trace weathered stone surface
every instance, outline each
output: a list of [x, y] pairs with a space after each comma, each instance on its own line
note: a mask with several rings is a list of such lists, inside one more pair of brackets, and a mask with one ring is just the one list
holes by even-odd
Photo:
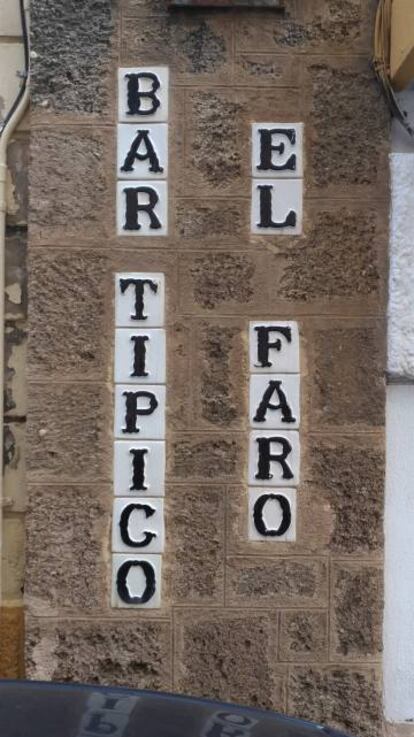
[[[235, 64], [235, 79], [236, 83], [250, 85], [256, 87], [279, 86], [292, 88], [299, 86], [300, 64], [288, 64], [284, 54], [277, 55], [273, 54], [253, 53], [244, 53], [236, 55]], [[267, 92], [262, 92], [265, 96]]]
[[361, 436], [328, 438], [324, 436], [314, 437], [310, 439], [308, 480], [312, 488], [318, 490], [318, 494], [329, 504], [332, 514], [330, 547], [332, 551], [348, 554], [357, 554], [372, 553], [381, 549], [383, 542], [382, 521], [383, 517], [384, 455], [382, 442]]
[[7, 189], [7, 226], [26, 226], [28, 217], [28, 186], [29, 164], [29, 138], [27, 133], [19, 133], [14, 135], [7, 149], [7, 162], [10, 178]]
[[40, 131], [32, 131], [31, 142], [30, 193], [31, 198], [30, 217], [31, 239], [38, 241], [52, 240], [60, 245], [65, 238], [77, 237], [81, 243], [83, 239], [94, 239], [102, 247], [102, 237], [113, 236], [115, 230], [114, 161], [115, 138], [112, 134], [112, 130], [60, 127], [52, 130], [46, 128]]
[[309, 226], [301, 239], [289, 238], [284, 248], [281, 242], [280, 250], [284, 250], [285, 266], [280, 282], [270, 290], [273, 298], [304, 302], [308, 304], [314, 301], [348, 298], [348, 303], [352, 305], [351, 299], [362, 299], [366, 301], [375, 296], [378, 304], [381, 291], [382, 274], [381, 269], [382, 264], [378, 252], [378, 244], [382, 245], [385, 253], [387, 225], [373, 208], [363, 207], [356, 208], [343, 204], [337, 210], [322, 208], [318, 202], [318, 207], [308, 212]]
[[260, 255], [242, 254], [234, 252], [183, 255], [180, 261], [180, 272], [182, 286], [181, 297], [182, 311], [207, 314], [215, 310], [220, 313], [235, 314], [246, 314], [247, 309], [250, 315], [265, 313], [268, 306], [267, 296], [265, 262]]
[[25, 542], [25, 518], [24, 514], [18, 513], [16, 514], [14, 509], [7, 504], [6, 511], [3, 516], [2, 533], [2, 604], [14, 607], [22, 604], [24, 586], [25, 570], [24, 546]]
[[203, 245], [213, 250], [224, 247], [228, 244], [247, 240], [250, 230], [249, 209], [245, 200], [232, 198], [225, 201], [210, 199], [200, 200], [178, 199], [176, 206], [176, 232], [178, 240], [177, 245], [183, 248], [190, 248], [197, 245], [201, 235]]
[[[6, 422], [4, 426], [4, 470], [3, 507], [6, 512], [17, 513], [25, 511], [26, 506], [26, 426], [25, 421]], [[11, 561], [14, 566], [15, 563], [19, 564], [22, 559], [21, 553], [24, 545], [24, 527], [23, 520], [19, 520], [22, 527], [22, 537], [17, 536], [18, 543], [17, 550], [13, 548], [13, 554], [12, 559], [16, 554], [16, 559]], [[18, 523], [18, 519], [13, 517], [14, 523]], [[13, 541], [17, 538], [13, 530]], [[4, 588], [4, 570], [3, 575], [2, 588]], [[18, 548], [21, 542], [22, 548]], [[3, 541], [3, 550], [5, 545]]]
[[57, 614], [66, 609], [89, 610], [107, 608], [109, 603], [107, 584], [108, 563], [106, 549], [110, 533], [111, 487], [100, 484], [96, 486], [32, 486], [29, 490], [29, 500], [26, 551], [26, 594], [32, 613], [47, 615]]
[[14, 233], [6, 236], [5, 263], [5, 304], [6, 318], [9, 320], [24, 320], [27, 315], [27, 278], [26, 259], [27, 237], [26, 233], [24, 229], [17, 229]]
[[168, 397], [167, 408], [167, 428], [172, 431], [183, 431], [192, 428], [192, 382], [190, 376], [190, 351], [192, 335], [190, 325], [185, 320], [181, 322], [176, 322], [169, 325], [166, 332], [168, 361], [167, 366]]
[[226, 573], [226, 580], [228, 600], [233, 606], [251, 606], [255, 607], [272, 606], [298, 606], [321, 607], [327, 604], [328, 572], [327, 560], [320, 558], [273, 558], [263, 557], [247, 558], [239, 557], [229, 558]]
[[248, 375], [246, 341], [246, 328], [244, 323], [221, 319], [213, 321], [194, 322], [193, 333], [194, 337], [193, 370], [195, 416], [196, 426], [206, 428], [220, 427], [224, 430], [234, 427], [241, 429], [246, 426], [248, 411], [247, 403], [248, 385]]
[[167, 549], [168, 573], [165, 577], [166, 595], [173, 605], [221, 604], [224, 596], [224, 559], [225, 489], [221, 486], [193, 485], [189, 487], [179, 486], [169, 486], [166, 497], [168, 522], [166, 531], [167, 539]]
[[28, 476], [31, 481], [46, 481], [63, 483], [73, 481], [98, 483], [111, 478], [112, 460], [112, 404], [110, 394], [104, 386], [96, 384], [74, 384], [32, 383], [29, 392], [28, 435], [29, 441], [27, 451]]
[[[364, 59], [347, 63], [341, 61], [320, 59], [310, 64], [307, 69], [309, 76], [309, 110], [312, 133], [307, 135], [307, 176], [309, 189], [336, 192], [338, 188], [354, 197], [368, 191], [375, 191], [377, 196], [387, 197], [388, 147], [384, 134], [388, 125], [388, 115], [369, 61]], [[347, 145], [347, 155], [344, 155], [344, 146], [350, 135], [350, 126], [352, 126], [352, 145]]]
[[367, 657], [380, 657], [382, 646], [383, 574], [379, 565], [353, 563], [335, 562], [333, 568], [333, 611], [331, 620], [332, 624], [333, 641], [332, 654], [333, 658], [354, 658], [362, 660]]
[[18, 679], [24, 677], [23, 648], [24, 626], [24, 612], [23, 608], [3, 608], [0, 609], [0, 678], [11, 679]]
[[75, 620], [46, 621], [30, 619], [27, 624], [26, 647], [26, 663], [27, 677], [36, 680], [70, 681], [83, 683], [124, 686], [157, 690], [171, 690], [171, 641], [170, 624], [166, 622], [128, 620], [123, 618], [118, 620], [106, 621], [97, 619], [93, 621]]
[[276, 618], [268, 614], [241, 615], [235, 612], [190, 610], [177, 614], [176, 637], [177, 654], [175, 678], [176, 688], [185, 693], [233, 702], [248, 704], [252, 706], [279, 709], [283, 708], [283, 678], [274, 672], [274, 666], [276, 650]]
[[377, 737], [381, 732], [382, 709], [381, 704], [381, 686], [374, 670], [362, 668], [349, 669], [338, 666], [322, 668], [311, 667], [307, 668], [298, 666], [291, 669], [288, 690], [288, 714], [319, 722], [365, 737]]
[[108, 378], [113, 336], [113, 316], [112, 301], [107, 299], [113, 284], [107, 269], [107, 261], [105, 257], [94, 251], [54, 251], [38, 249], [32, 251], [30, 262], [31, 294], [31, 315], [29, 339], [30, 361], [30, 375], [40, 379], [53, 376], [57, 379], [76, 377], [85, 379]]
[[345, 321], [318, 323], [322, 329], [316, 328], [310, 340], [309, 348], [312, 355], [311, 368], [312, 381], [310, 385], [310, 427], [322, 429], [335, 426], [343, 428], [370, 429], [383, 426], [385, 419], [384, 414], [385, 392], [383, 342], [383, 324], [370, 322], [364, 323], [352, 323]]
[[244, 433], [220, 436], [216, 434], [212, 435], [194, 434], [190, 437], [177, 434], [171, 437], [169, 453], [167, 451], [167, 473], [171, 481], [177, 480], [181, 481], [187, 479], [202, 481], [220, 479], [234, 481], [241, 480], [244, 473], [245, 459], [247, 450], [246, 446], [247, 440]]
[[282, 611], [280, 617], [279, 650], [279, 660], [292, 662], [323, 661], [327, 659], [328, 651], [328, 615], [326, 611]]
[[31, 80], [32, 98], [35, 107], [50, 109], [59, 113], [75, 113], [79, 115], [94, 114], [98, 115], [107, 114], [111, 101], [109, 86], [110, 65], [111, 57], [110, 48], [111, 38], [114, 28], [114, 12], [115, 4], [108, 0], [84, 0], [80, 3], [76, 0], [34, 0], [31, 10], [32, 20], [31, 24], [32, 32]]
[[160, 16], [145, 19], [145, 23], [131, 23], [128, 18], [123, 21], [121, 59], [123, 66], [137, 65], [137, 58], [143, 64], [166, 64], [170, 67], [174, 83], [197, 82], [220, 83], [227, 82], [231, 69], [231, 50], [232, 28], [223, 17], [203, 16], [177, 12], [166, 17]]
[[138, 17], [142, 17], [154, 15], [164, 15], [168, 13], [168, 5], [162, 0], [121, 0], [121, 7], [125, 16], [133, 18]]
[[4, 345], [5, 355], [5, 380], [4, 411], [10, 417], [22, 421], [26, 413], [26, 365], [27, 331], [24, 322], [17, 321], [8, 323], [5, 329], [5, 341]]

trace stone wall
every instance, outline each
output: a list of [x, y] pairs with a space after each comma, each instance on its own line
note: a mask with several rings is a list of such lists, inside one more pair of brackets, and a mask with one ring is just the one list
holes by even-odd
[[[81, 0], [33, 0], [33, 106], [30, 177], [30, 306], [28, 467], [29, 499], [26, 576], [27, 625], [26, 662], [28, 677], [108, 683], [177, 691], [262, 706], [339, 726], [367, 737], [379, 735], [381, 720], [382, 531], [384, 444], [384, 354], [388, 208], [388, 120], [370, 65], [374, 0], [286, 0], [284, 15], [265, 10], [168, 10], [161, 0]], [[127, 271], [164, 272], [167, 286], [167, 435], [166, 544], [162, 608], [142, 611], [111, 609], [110, 532], [112, 501], [113, 273]], [[297, 319], [300, 328], [302, 405], [302, 480], [298, 493], [297, 542], [263, 544], [246, 541], [248, 409], [247, 325], [250, 319]], [[169, 236], [164, 238], [117, 238], [115, 225], [116, 67], [152, 65], [169, 65], [171, 77], [170, 101]], [[250, 126], [256, 120], [305, 122], [304, 234], [298, 237], [250, 235]]]

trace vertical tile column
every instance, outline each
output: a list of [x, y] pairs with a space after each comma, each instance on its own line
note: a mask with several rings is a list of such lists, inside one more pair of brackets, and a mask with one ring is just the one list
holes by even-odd
[[161, 601], [161, 555], [164, 549], [165, 416], [166, 386], [166, 336], [164, 327], [165, 295], [164, 275], [155, 273], [128, 273], [115, 276], [115, 354], [114, 495], [112, 541], [113, 561], [112, 606], [158, 608]]
[[249, 424], [251, 428], [249, 443], [249, 493], [248, 536], [250, 540], [294, 541], [296, 537], [296, 488], [300, 475], [300, 441], [298, 429], [300, 424], [300, 365], [298, 325], [294, 322], [251, 322], [249, 333], [250, 392], [249, 405]]

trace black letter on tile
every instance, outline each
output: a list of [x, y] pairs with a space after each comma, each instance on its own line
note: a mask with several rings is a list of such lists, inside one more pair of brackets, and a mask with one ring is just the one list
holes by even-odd
[[273, 342], [269, 342], [269, 335], [273, 332], [279, 333], [285, 338], [288, 343], [292, 342], [291, 328], [287, 326], [257, 326], [254, 328], [257, 333], [257, 348], [258, 364], [263, 368], [272, 366], [272, 364], [269, 360], [269, 350], [272, 348], [280, 352], [282, 347], [282, 341], [278, 338]]
[[142, 548], [147, 546], [151, 542], [153, 538], [157, 536], [156, 533], [145, 531], [143, 541], [138, 541], [134, 540], [130, 537], [128, 528], [131, 514], [135, 510], [144, 512], [146, 518], [153, 516], [156, 510], [148, 504], [136, 503], [131, 503], [123, 509], [119, 523], [121, 538], [123, 543], [133, 548]]
[[[137, 420], [139, 416], [151, 415], [155, 411], [158, 406], [158, 401], [152, 392], [144, 391], [126, 391], [122, 394], [126, 399], [125, 426], [122, 430], [123, 433], [139, 433], [139, 429], [137, 426]], [[138, 408], [138, 401], [141, 397], [149, 400], [148, 406], [144, 408]]]
[[[289, 480], [293, 478], [293, 474], [291, 469], [286, 460], [292, 451], [292, 447], [290, 443], [285, 437], [279, 436], [261, 437], [255, 439], [258, 445], [258, 463], [257, 472], [254, 477], [258, 480], [269, 480], [273, 478], [273, 474], [269, 471], [271, 462], [275, 462], [279, 463], [282, 469], [282, 479]], [[274, 442], [283, 447], [281, 453], [271, 453], [271, 446]]]
[[130, 376], [133, 377], [145, 377], [149, 374], [145, 371], [146, 347], [145, 343], [149, 340], [149, 336], [145, 335], [143, 336], [132, 336], [131, 339], [134, 345], [134, 369]]
[[272, 219], [272, 199], [273, 185], [257, 185], [260, 192], [260, 220], [257, 224], [257, 227], [264, 228], [282, 229], [288, 227], [295, 227], [297, 222], [297, 216], [294, 210], [291, 210], [287, 215], [285, 221], [275, 223]]
[[[260, 496], [255, 502], [253, 510], [253, 519], [256, 530], [261, 535], [267, 537], [279, 537], [286, 533], [291, 524], [291, 509], [289, 500], [285, 496], [278, 494], [268, 493]], [[282, 520], [278, 529], [268, 528], [265, 522], [263, 515], [265, 506], [269, 500], [276, 500], [280, 505], [282, 513]]]
[[132, 484], [130, 487], [130, 491], [145, 491], [148, 489], [145, 485], [145, 456], [148, 452], [148, 448], [136, 449], [134, 448], [129, 451], [133, 458], [132, 467], [133, 472], [132, 475]]
[[[163, 226], [154, 212], [154, 209], [159, 201], [159, 197], [155, 189], [149, 186], [142, 186], [138, 187], [127, 187], [123, 190], [126, 196], [126, 209], [124, 230], [140, 230], [142, 226], [138, 223], [138, 213], [145, 212], [148, 216], [150, 220], [150, 229], [159, 229]], [[143, 193], [148, 196], [148, 202], [145, 204], [139, 204], [139, 194]]]
[[[292, 411], [287, 401], [286, 396], [281, 386], [282, 381], [270, 380], [268, 386], [264, 393], [253, 420], [255, 422], [264, 422], [266, 418], [267, 409], [274, 410], [280, 410], [282, 415], [281, 421], [285, 423], [295, 423], [297, 418], [293, 417]], [[272, 396], [276, 391], [279, 402], [278, 404], [272, 404], [270, 400]]]
[[[160, 101], [155, 93], [159, 90], [160, 86], [159, 78], [154, 73], [148, 72], [143, 72], [139, 73], [130, 73], [125, 75], [128, 80], [127, 85], [127, 104], [128, 106], [127, 115], [140, 115], [144, 116], [153, 115], [160, 106]], [[152, 87], [150, 91], [140, 91], [139, 86], [140, 79], [149, 79], [152, 83]], [[141, 105], [142, 99], [147, 99], [151, 101], [151, 107], [147, 109], [141, 109]]]
[[282, 142], [276, 145], [272, 144], [272, 139], [273, 135], [283, 135], [289, 140], [290, 144], [294, 145], [296, 141], [296, 134], [294, 129], [259, 129], [260, 141], [260, 163], [257, 167], [258, 170], [265, 171], [273, 170], [274, 171], [281, 171], [285, 170], [296, 171], [296, 154], [292, 153], [286, 163], [279, 166], [272, 163], [272, 152], [277, 151], [282, 156], [285, 150], [285, 144]]
[[[148, 159], [150, 163], [148, 170], [154, 173], [162, 173], [164, 168], [160, 166], [159, 160], [149, 135], [149, 130], [138, 130], [137, 134], [125, 159], [123, 166], [121, 166], [121, 171], [126, 172], [133, 171], [135, 158], [139, 161], [144, 161]], [[145, 153], [139, 153], [139, 149], [142, 143], [144, 143], [146, 149]]]
[[147, 315], [144, 315], [144, 289], [147, 284], [155, 295], [158, 290], [158, 284], [150, 279], [141, 279], [129, 278], [125, 279], [121, 278], [119, 282], [121, 294], [125, 293], [129, 286], [135, 286], [135, 314], [130, 316], [132, 320], [147, 320]]
[[[142, 560], [130, 560], [123, 563], [118, 570], [116, 580], [117, 593], [123, 602], [127, 604], [144, 604], [150, 600], [155, 593], [156, 588], [155, 573], [153, 566], [148, 561]], [[129, 589], [127, 583], [127, 578], [131, 568], [140, 567], [145, 575], [146, 582], [146, 586], [142, 596], [130, 596]]]

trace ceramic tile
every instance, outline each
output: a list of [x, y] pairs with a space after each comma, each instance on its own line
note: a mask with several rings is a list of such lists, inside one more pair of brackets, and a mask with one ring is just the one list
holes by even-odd
[[139, 328], [160, 327], [164, 325], [165, 282], [163, 273], [156, 273], [132, 272], [128, 273], [119, 273], [115, 275], [115, 323], [117, 327], [132, 327]]
[[165, 437], [165, 402], [166, 390], [164, 385], [147, 385], [140, 387], [122, 384], [117, 384], [115, 388], [115, 425], [114, 434], [117, 439], [152, 439], [157, 440]]
[[288, 321], [267, 321], [259, 322], [255, 321], [249, 323], [249, 354], [250, 372], [255, 373], [299, 373], [300, 367], [299, 334], [297, 322]]
[[257, 429], [267, 430], [268, 428], [289, 430], [298, 429], [300, 422], [300, 376], [295, 374], [252, 374], [250, 378], [249, 417], [250, 426]]
[[166, 236], [168, 232], [168, 190], [166, 181], [157, 181], [139, 180], [124, 181], [117, 181], [117, 235], [122, 236], [132, 236], [136, 237], [145, 236]]
[[168, 80], [169, 76], [168, 67], [154, 67], [120, 68], [118, 72], [118, 121], [130, 123], [135, 122], [166, 122], [168, 118]]
[[117, 130], [117, 178], [126, 180], [133, 179], [166, 179], [168, 175], [168, 124], [155, 123], [153, 124], [119, 124]]
[[113, 552], [146, 553], [162, 553], [164, 549], [165, 538], [164, 527], [164, 499], [151, 497], [144, 499], [118, 498], [114, 499], [113, 512], [112, 539], [112, 548]]
[[252, 123], [252, 176], [256, 178], [303, 178], [303, 123]]
[[166, 337], [164, 329], [134, 329], [118, 328], [115, 332], [115, 352], [114, 375], [116, 383], [151, 384], [165, 383], [166, 377]]
[[161, 575], [162, 555], [123, 554], [115, 553], [112, 557], [112, 606], [116, 608], [159, 608], [161, 603]]
[[165, 455], [166, 447], [164, 441], [133, 441], [119, 440], [114, 442], [114, 496], [146, 497], [153, 496], [162, 497], [165, 492]]
[[248, 533], [248, 539], [254, 541], [281, 542], [294, 541], [296, 537], [296, 489], [267, 489], [249, 488], [248, 492], [249, 500]]
[[300, 473], [300, 446], [299, 433], [295, 431], [255, 431], [250, 433], [249, 442], [249, 464], [248, 473], [249, 485], [256, 486], [268, 486], [293, 487], [298, 485]]
[[303, 202], [303, 179], [260, 179], [254, 178], [252, 182], [251, 215], [251, 230], [252, 234], [269, 235], [298, 235], [302, 233]]

